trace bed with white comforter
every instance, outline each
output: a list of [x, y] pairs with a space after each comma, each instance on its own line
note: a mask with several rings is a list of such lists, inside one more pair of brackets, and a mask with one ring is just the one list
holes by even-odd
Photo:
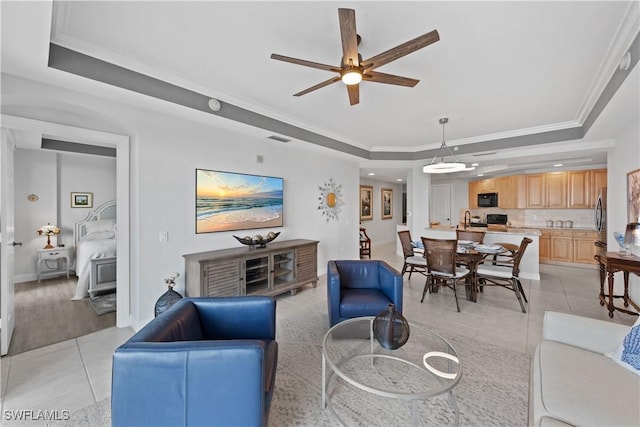
[[116, 234], [115, 201], [111, 201], [99, 207], [84, 220], [74, 225], [74, 236], [76, 248], [76, 274], [78, 278], [75, 295], [71, 300], [81, 300], [99, 291], [115, 289], [116, 253]]

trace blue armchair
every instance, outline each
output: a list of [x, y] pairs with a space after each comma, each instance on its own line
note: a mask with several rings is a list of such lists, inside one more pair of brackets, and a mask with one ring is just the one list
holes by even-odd
[[330, 326], [351, 318], [366, 316], [374, 316], [387, 309], [389, 304], [395, 304], [396, 310], [401, 313], [403, 306], [403, 281], [400, 273], [383, 261], [375, 260], [338, 260], [328, 262], [327, 281], [327, 297]]
[[148, 324], [115, 351], [113, 358], [112, 385], [112, 426], [230, 426], [241, 425], [266, 426], [276, 375], [278, 347], [275, 337], [275, 299], [264, 296], [245, 296], [221, 298], [184, 298]]

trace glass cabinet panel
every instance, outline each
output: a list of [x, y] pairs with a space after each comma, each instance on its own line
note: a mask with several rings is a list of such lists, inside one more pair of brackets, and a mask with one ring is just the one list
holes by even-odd
[[285, 251], [287, 252], [275, 253], [273, 255], [273, 284], [274, 288], [281, 285], [293, 282], [295, 278], [294, 271], [294, 251]]
[[267, 290], [269, 287], [269, 259], [268, 255], [261, 257], [247, 259], [245, 265], [245, 277], [246, 295], [255, 292]]

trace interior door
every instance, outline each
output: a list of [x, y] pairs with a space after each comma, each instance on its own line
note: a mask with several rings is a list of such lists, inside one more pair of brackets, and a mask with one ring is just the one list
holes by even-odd
[[15, 145], [10, 139], [8, 130], [3, 127], [1, 136], [0, 149], [0, 276], [0, 354], [7, 354], [15, 323], [14, 308], [14, 254], [15, 246], [22, 244], [14, 242], [14, 155]]
[[451, 200], [452, 184], [440, 184], [438, 185], [432, 185], [431, 188], [430, 213], [430, 219], [431, 223], [438, 222], [444, 226], [451, 226]]

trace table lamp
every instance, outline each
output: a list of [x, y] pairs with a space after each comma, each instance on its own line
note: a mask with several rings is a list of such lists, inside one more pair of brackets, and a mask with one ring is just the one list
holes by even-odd
[[39, 235], [43, 235], [43, 234], [47, 236], [47, 245], [42, 249], [53, 249], [54, 247], [51, 243], [50, 238], [52, 235], [60, 233], [60, 229], [56, 226], [49, 223], [47, 225], [43, 226], [37, 230], [37, 234]]
[[640, 222], [636, 222], [627, 224], [624, 240], [625, 249], [628, 250], [635, 255], [640, 256]]

